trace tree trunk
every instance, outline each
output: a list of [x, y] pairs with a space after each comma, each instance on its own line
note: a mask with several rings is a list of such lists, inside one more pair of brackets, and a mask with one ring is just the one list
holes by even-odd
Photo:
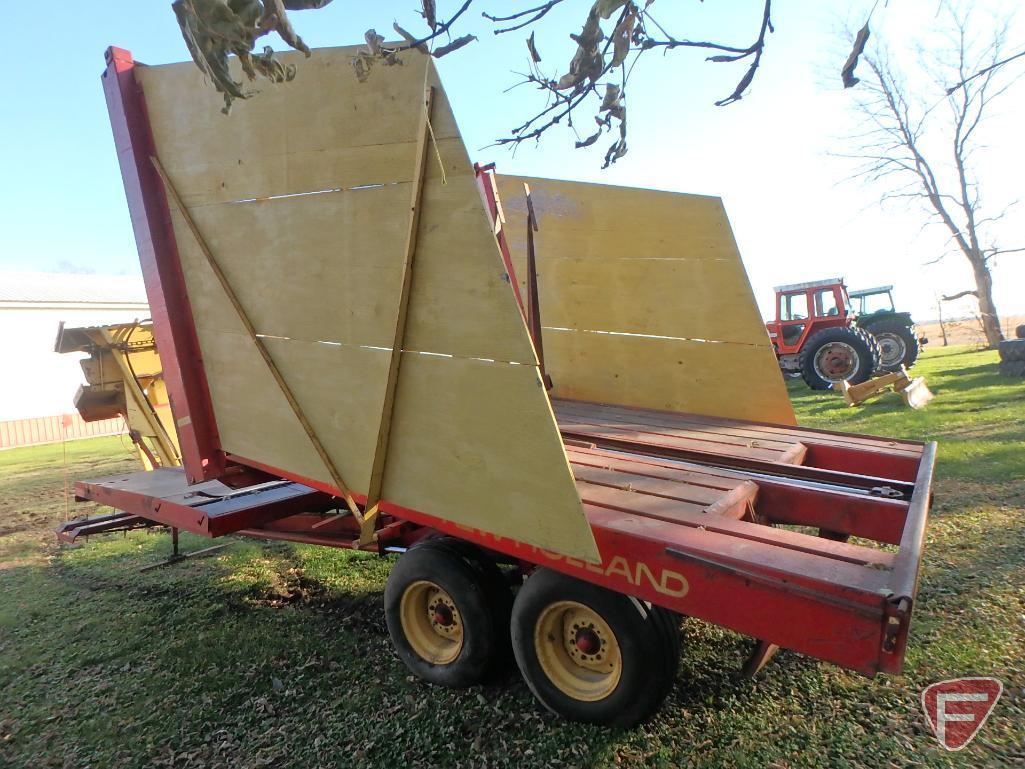
[[945, 324], [942, 311], [942, 301], [938, 301], [937, 304], [939, 318], [938, 319], [940, 329], [942, 337], [942, 346], [944, 347], [948, 346], [948, 341]]
[[1004, 339], [1000, 326], [999, 320], [992, 295], [992, 279], [989, 269], [984, 260], [980, 258], [970, 259], [975, 279], [982, 327], [989, 348], [996, 348], [999, 342]]

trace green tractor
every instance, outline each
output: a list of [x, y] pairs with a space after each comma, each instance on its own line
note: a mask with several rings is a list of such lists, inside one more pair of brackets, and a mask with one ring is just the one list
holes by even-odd
[[895, 371], [902, 365], [909, 369], [918, 358], [921, 347], [929, 341], [926, 337], [918, 337], [910, 313], [896, 311], [892, 296], [892, 286], [882, 286], [873, 288], [849, 291], [848, 295], [857, 326], [871, 333], [878, 343], [880, 350], [880, 370]]

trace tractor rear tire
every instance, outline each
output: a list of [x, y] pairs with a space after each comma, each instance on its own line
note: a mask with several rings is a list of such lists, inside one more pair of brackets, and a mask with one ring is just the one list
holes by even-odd
[[898, 321], [892, 320], [885, 320], [873, 324], [864, 330], [873, 336], [880, 349], [879, 363], [878, 370], [882, 372], [892, 372], [897, 371], [903, 366], [910, 369], [918, 359], [920, 352], [919, 341], [912, 328]]
[[880, 371], [880, 363], [882, 356], [880, 345], [874, 335], [868, 330], [855, 325], [850, 328], [863, 337], [871, 350], [872, 359], [875, 363], [874, 374]]
[[1003, 340], [998, 345], [999, 354], [1001, 360], [1006, 362], [1025, 361], [1025, 339]]
[[386, 621], [396, 652], [412, 673], [431, 683], [454, 688], [468, 687], [489, 679], [509, 660], [509, 621], [512, 603], [511, 592], [497, 566], [481, 551], [473, 545], [451, 537], [438, 537], [424, 540], [402, 555], [389, 574], [384, 595]]
[[816, 332], [805, 344], [800, 354], [800, 366], [803, 379], [812, 390], [827, 390], [845, 379], [851, 384], [857, 384], [868, 380], [878, 367], [878, 349], [868, 332], [851, 327], [833, 327]]
[[513, 648], [521, 673], [532, 693], [547, 710], [570, 720], [622, 728], [631, 727], [651, 717], [657, 711], [674, 684], [680, 657], [679, 619], [673, 613], [631, 597], [546, 569], [538, 569], [528, 578], [515, 599], [511, 627]]

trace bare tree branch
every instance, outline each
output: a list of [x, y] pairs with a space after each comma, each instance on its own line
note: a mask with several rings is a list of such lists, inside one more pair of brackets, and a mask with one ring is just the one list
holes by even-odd
[[969, 295], [978, 297], [978, 292], [975, 290], [968, 289], [952, 295], [946, 295], [942, 296], [942, 300], [947, 301], [952, 301]]
[[513, 26], [494, 30], [494, 34], [497, 35], [521, 29], [538, 21], [554, 8], [565, 0], [551, 0], [539, 6], [515, 13], [505, 17], [494, 16], [485, 12], [481, 13], [483, 17], [494, 23], [513, 21], [518, 22]]
[[[937, 78], [941, 98], [928, 106], [920, 92], [908, 93], [899, 74], [882, 48], [861, 56], [871, 75], [858, 92], [857, 107], [870, 126], [851, 138], [857, 149], [844, 155], [864, 161], [851, 176], [886, 185], [881, 201], [921, 200], [929, 217], [943, 225], [956, 249], [969, 262], [977, 288], [944, 299], [973, 295], [978, 301], [982, 325], [991, 347], [1003, 338], [993, 298], [993, 278], [988, 263], [996, 254], [1008, 252], [996, 245], [983, 247], [984, 227], [994, 224], [1007, 212], [989, 216], [983, 214], [978, 182], [970, 162], [977, 145], [976, 137], [994, 99], [1006, 94], [1014, 81], [996, 80], [1000, 68], [991, 66], [1005, 60], [1001, 53], [1006, 33], [1006, 22], [992, 30], [982, 45], [970, 29], [971, 8], [960, 12], [943, 0], [939, 8], [950, 32], [951, 50], [948, 57], [941, 52], [922, 53], [921, 71]], [[948, 90], [942, 80], [958, 79], [959, 86]], [[944, 103], [947, 107], [947, 118], [936, 108]], [[946, 257], [946, 253], [926, 262], [931, 265]], [[954, 78], [944, 77], [953, 70]]]
[[1025, 50], [1019, 52], [996, 62], [990, 65], [950, 87], [947, 91], [948, 95], [952, 93], [978, 77], [991, 73], [997, 69], [1017, 59], [1025, 56]]

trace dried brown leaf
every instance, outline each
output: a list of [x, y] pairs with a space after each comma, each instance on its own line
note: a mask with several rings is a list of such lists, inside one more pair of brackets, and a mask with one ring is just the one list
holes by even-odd
[[542, 59], [535, 46], [535, 36], [533, 31], [526, 42], [529, 52], [534, 63], [539, 63]]
[[611, 110], [619, 106], [620, 96], [620, 86], [611, 83], [606, 85], [606, 91], [601, 105], [599, 109], [600, 112]]
[[366, 42], [371, 56], [378, 57], [383, 56], [384, 52], [382, 46], [384, 42], [384, 38], [377, 33], [375, 29], [372, 28], [367, 30], [364, 36]]
[[560, 90], [578, 87], [586, 79], [596, 80], [604, 69], [604, 59], [599, 50], [599, 44], [604, 38], [604, 34], [601, 29], [597, 3], [591, 9], [580, 34], [571, 34], [570, 37], [577, 43], [578, 47], [570, 64], [568, 73], [563, 75], [557, 83], [556, 88]]
[[436, 14], [436, 5], [435, 0], [423, 0], [421, 14], [432, 31], [436, 31], [438, 24]]
[[842, 69], [841, 73], [844, 89], [854, 87], [861, 80], [854, 75], [855, 69], [868, 41], [870, 35], [869, 22], [866, 22], [864, 26], [859, 30], [855, 38], [852, 49]]
[[598, 0], [593, 7], [602, 18], [607, 19], [620, 8], [625, 5], [627, 0]]
[[473, 35], [464, 35], [439, 48], [435, 49], [432, 54], [435, 58], [439, 58], [459, 49], [472, 42], [477, 40], [477, 37]]
[[633, 31], [637, 19], [636, 14], [632, 12], [627, 14], [613, 32], [613, 40], [614, 50], [612, 62], [613, 67], [621, 65], [629, 53]]
[[411, 48], [419, 51], [424, 54], [429, 54], [430, 52], [426, 44], [420, 41], [396, 22], [392, 24], [395, 30], [405, 41]]
[[295, 31], [290, 22], [281, 0], [264, 0], [264, 11], [260, 23], [260, 28], [267, 31], [275, 29], [284, 42], [293, 48], [302, 51], [308, 58], [312, 55], [310, 49]]
[[586, 139], [582, 141], [577, 141], [574, 146], [579, 149], [593, 145], [600, 137], [602, 132], [600, 128], [600, 129]]

